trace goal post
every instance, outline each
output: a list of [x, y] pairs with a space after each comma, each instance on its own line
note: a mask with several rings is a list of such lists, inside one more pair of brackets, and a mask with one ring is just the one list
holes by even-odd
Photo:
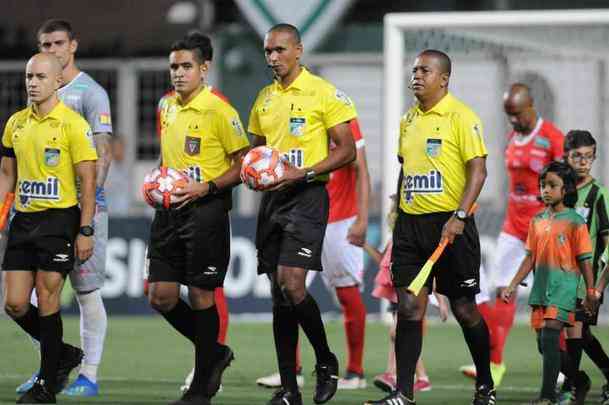
[[[391, 13], [384, 16], [384, 66], [382, 167], [383, 179], [382, 202], [383, 219], [390, 208], [389, 196], [396, 191], [399, 166], [396, 158], [400, 118], [413, 100], [407, 92], [409, 67], [417, 53], [427, 48], [435, 48], [446, 52], [454, 61], [450, 87], [456, 96], [470, 105], [482, 118], [489, 155], [488, 164], [489, 176], [481, 198], [483, 202], [487, 201], [499, 211], [503, 210], [507, 195], [503, 154], [508, 126], [502, 110], [502, 93], [513, 80], [534, 81], [533, 95], [542, 115], [556, 123], [563, 132], [576, 128], [589, 129], [599, 141], [599, 154], [609, 156], [608, 127], [605, 117], [609, 78], [608, 72], [609, 52], [609, 10], [594, 10], [572, 10], [412, 13]], [[608, 180], [609, 161], [606, 157], [596, 161], [594, 171], [601, 179]], [[382, 236], [387, 237], [388, 233], [384, 223]]]

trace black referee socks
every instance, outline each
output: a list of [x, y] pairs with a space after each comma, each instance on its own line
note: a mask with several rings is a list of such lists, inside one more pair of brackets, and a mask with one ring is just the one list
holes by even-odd
[[494, 386], [490, 370], [490, 340], [488, 328], [483, 318], [481, 317], [479, 322], [473, 327], [462, 326], [463, 335], [467, 344], [474, 363], [476, 367], [477, 373], [476, 383], [477, 387], [484, 385], [490, 387]]
[[416, 365], [421, 353], [422, 345], [422, 320], [405, 320], [398, 315], [396, 330], [395, 349], [397, 368], [397, 387], [400, 392], [408, 398], [413, 398], [413, 388]]
[[37, 307], [31, 304], [30, 304], [28, 309], [25, 315], [19, 318], [13, 318], [16, 323], [30, 336], [40, 342], [40, 321]]
[[175, 329], [194, 344], [195, 342], [195, 323], [193, 311], [189, 305], [181, 299], [179, 297], [177, 303], [173, 309], [165, 313], [161, 312], [160, 313], [174, 329]]
[[57, 372], [62, 350], [63, 327], [60, 312], [57, 312], [51, 315], [39, 317], [40, 329], [40, 343], [41, 357], [40, 378], [45, 381], [45, 385], [52, 393], [56, 387]]
[[298, 392], [298, 388], [296, 376], [296, 349], [298, 341], [298, 320], [295, 314], [292, 306], [275, 304], [273, 307], [273, 331], [280, 375], [282, 386], [290, 392]]
[[315, 300], [308, 294], [307, 294], [303, 301], [293, 306], [296, 315], [301, 326], [314, 349], [317, 363], [326, 363], [334, 360], [328, 344], [324, 326], [319, 308]]

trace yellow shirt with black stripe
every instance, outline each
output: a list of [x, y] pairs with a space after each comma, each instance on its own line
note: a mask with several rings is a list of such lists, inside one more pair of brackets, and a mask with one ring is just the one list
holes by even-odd
[[466, 164], [469, 160], [487, 155], [483, 137], [483, 128], [479, 117], [466, 105], [448, 92], [431, 110], [423, 112], [417, 104], [410, 108], [400, 121], [399, 149], [398, 154], [403, 160], [402, 168], [403, 176], [400, 195], [400, 209], [409, 214], [421, 214], [452, 211], [458, 208], [464, 191], [466, 180]]
[[17, 177], [15, 207], [19, 212], [35, 212], [53, 208], [66, 208], [78, 204], [77, 193], [75, 164], [84, 161], [96, 161], [97, 157], [90, 128], [85, 119], [60, 101], [45, 117], [39, 117], [31, 106], [12, 115], [6, 125], [2, 138], [2, 144], [5, 156], [14, 154], [17, 162]]
[[[329, 138], [327, 130], [337, 125], [351, 120], [357, 117], [354, 104], [349, 97], [330, 83], [318, 76], [311, 74], [304, 66], [297, 78], [285, 89], [277, 80], [261, 90], [251, 110], [248, 131], [255, 135], [265, 137], [267, 145], [281, 151], [294, 166], [301, 168], [310, 167], [325, 159], [329, 152]], [[327, 181], [330, 175], [318, 176], [318, 180]]]
[[203, 182], [215, 179], [228, 171], [232, 164], [230, 155], [249, 146], [249, 141], [237, 112], [229, 103], [213, 93], [209, 87], [205, 87], [202, 91], [185, 105], [181, 105], [180, 99], [177, 94], [166, 96], [160, 106], [159, 116], [160, 120], [161, 150], [162, 165], [186, 172], [189, 177], [198, 182]]

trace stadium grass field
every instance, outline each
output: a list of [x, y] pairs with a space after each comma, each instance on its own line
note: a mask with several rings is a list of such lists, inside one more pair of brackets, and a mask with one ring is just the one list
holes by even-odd
[[[73, 404], [165, 404], [178, 397], [178, 389], [192, 365], [192, 353], [190, 347], [159, 317], [110, 317], [105, 356], [100, 372], [100, 397], [81, 399], [58, 396], [58, 403]], [[255, 379], [275, 370], [275, 357], [270, 323], [232, 323], [229, 330], [229, 342], [236, 354], [236, 360], [224, 375], [224, 390], [215, 397], [213, 403], [220, 405], [265, 404], [273, 391], [255, 386]], [[431, 324], [425, 338], [423, 355], [434, 388], [430, 391], [417, 395], [417, 404], [467, 404], [471, 402], [473, 384], [458, 373], [458, 367], [470, 361], [459, 327], [455, 323], [443, 324]], [[537, 395], [540, 382], [541, 357], [537, 354], [533, 332], [525, 326], [515, 328], [507, 346], [506, 360], [509, 372], [498, 392], [498, 403], [524, 404]], [[25, 336], [12, 321], [0, 315], [0, 404], [15, 403], [15, 387], [26, 379], [37, 366], [38, 358]], [[367, 326], [365, 362], [369, 388], [355, 391], [339, 391], [330, 403], [336, 405], [361, 404], [367, 399], [378, 399], [383, 394], [371, 384], [371, 378], [384, 370], [387, 350], [387, 327], [381, 323], [371, 322]], [[314, 356], [307, 342], [303, 346], [303, 362], [306, 381], [303, 397], [305, 404], [312, 404]], [[329, 321], [327, 325], [332, 348], [337, 352], [344, 366], [344, 339], [341, 321]], [[583, 366], [592, 378], [593, 384], [587, 403], [597, 403], [603, 380], [588, 359], [584, 359]], [[78, 320], [75, 316], [64, 319], [65, 340], [73, 343], [78, 342]], [[609, 341], [605, 326], [597, 329], [597, 336], [607, 345]]]

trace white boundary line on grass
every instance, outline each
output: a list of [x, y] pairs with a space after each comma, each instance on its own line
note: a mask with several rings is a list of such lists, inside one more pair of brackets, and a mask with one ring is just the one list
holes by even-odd
[[[174, 379], [137, 378], [115, 377], [105, 377], [99, 379], [99, 381], [116, 382], [128, 382], [151, 383], [155, 382], [160, 383], [169, 383], [182, 384], [184, 380]], [[471, 391], [473, 388], [473, 384], [432, 384], [432, 389], [448, 391]], [[538, 392], [540, 387], [526, 386], [501, 386], [498, 390], [499, 392], [503, 391], [516, 392]], [[29, 378], [30, 376], [15, 374], [0, 374], [0, 379], [20, 380]]]

